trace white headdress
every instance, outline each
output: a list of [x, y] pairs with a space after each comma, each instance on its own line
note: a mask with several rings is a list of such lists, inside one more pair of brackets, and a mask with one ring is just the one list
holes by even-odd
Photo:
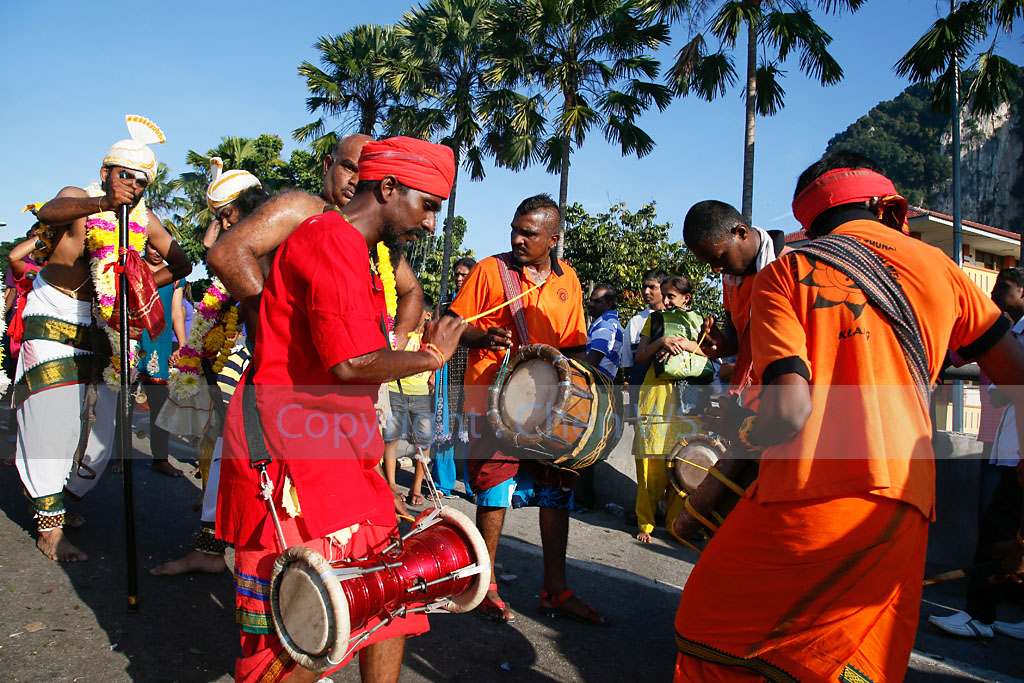
[[161, 129], [151, 121], [144, 117], [136, 115], [126, 115], [126, 121], [130, 135], [129, 139], [119, 141], [110, 148], [103, 160], [103, 166], [117, 166], [142, 172], [146, 174], [150, 182], [154, 180], [157, 167], [157, 161], [154, 153], [147, 145], [164, 143], [166, 139]]
[[207, 190], [206, 197], [210, 210], [214, 211], [236, 200], [243, 191], [255, 187], [261, 187], [261, 182], [252, 174], [243, 170], [234, 170], [223, 172], [223, 163], [221, 158], [214, 157], [210, 159], [211, 181]]

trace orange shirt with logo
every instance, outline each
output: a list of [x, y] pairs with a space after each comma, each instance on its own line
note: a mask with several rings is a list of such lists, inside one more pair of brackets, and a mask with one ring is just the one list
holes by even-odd
[[[561, 349], [585, 348], [587, 340], [586, 327], [582, 304], [582, 289], [576, 273], [567, 263], [552, 256], [552, 271], [540, 287], [518, 300], [523, 303], [526, 322], [530, 338], [526, 343], [542, 343]], [[502, 304], [506, 301], [496, 258], [492, 256], [482, 260], [473, 268], [457, 295], [449, 310], [465, 319]], [[505, 351], [497, 352], [481, 349], [469, 349], [464, 382], [466, 386], [465, 410], [467, 414], [485, 415], [487, 404], [487, 389], [505, 356]], [[473, 322], [474, 327], [484, 330], [493, 327], [503, 327], [512, 331], [514, 344], [513, 351], [524, 343], [516, 338], [516, 330], [510, 306], [506, 306]], [[521, 269], [511, 269], [512, 274], [519, 276], [522, 292], [531, 289], [537, 284]]]
[[[841, 273], [807, 254], [786, 254], [757, 276], [752, 296], [750, 331], [755, 371], [765, 385], [784, 373], [797, 372], [809, 379], [813, 410], [802, 430], [791, 440], [765, 450], [752, 495], [762, 503], [857, 495], [868, 492], [914, 505], [928, 518], [934, 517], [934, 467], [930, 420], [918, 398], [904, 354], [887, 318], [867, 302], [864, 293]], [[927, 355], [930, 380], [934, 384], [949, 349], [969, 360], [988, 349], [1003, 335], [1009, 324], [992, 301], [943, 252], [872, 220], [853, 220], [840, 226], [832, 233], [854, 236], [881, 258], [896, 279], [916, 314]]]

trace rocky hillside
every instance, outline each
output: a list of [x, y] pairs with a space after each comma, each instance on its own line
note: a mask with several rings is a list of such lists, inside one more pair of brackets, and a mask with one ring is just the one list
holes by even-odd
[[[952, 213], [949, 117], [931, 112], [929, 104], [930, 90], [925, 86], [916, 85], [908, 88], [893, 100], [880, 103], [864, 116], [829, 141], [826, 152], [842, 149], [851, 149], [866, 154], [881, 164], [910, 203], [945, 213]], [[1019, 87], [1013, 95], [1012, 104], [1002, 106], [992, 116], [976, 117], [964, 113], [961, 136], [962, 160], [962, 202], [964, 218], [1020, 232], [1024, 226], [1024, 108]]]

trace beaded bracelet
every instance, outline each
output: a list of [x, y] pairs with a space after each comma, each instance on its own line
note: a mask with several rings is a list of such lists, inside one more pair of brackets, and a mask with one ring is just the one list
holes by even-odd
[[420, 349], [429, 352], [437, 358], [438, 362], [438, 367], [435, 369], [440, 370], [444, 365], [444, 355], [436, 344], [430, 343], [421, 344]]
[[738, 440], [751, 450], [763, 450], [763, 447], [754, 444], [750, 441], [750, 437], [755, 425], [757, 417], [756, 415], [750, 415], [742, 421], [738, 434]]

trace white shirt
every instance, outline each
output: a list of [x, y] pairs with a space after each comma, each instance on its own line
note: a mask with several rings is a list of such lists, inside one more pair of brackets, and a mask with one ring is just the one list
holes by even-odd
[[[1016, 426], [1015, 407], [1011, 403], [1004, 411], [993, 444], [990, 463], [1001, 466], [1016, 466], [1019, 460], [1018, 451], [1019, 447]], [[1024, 344], [1024, 316], [1010, 330], [1019, 343]], [[990, 389], [996, 386], [990, 385]]]
[[640, 312], [631, 318], [625, 330], [626, 341], [623, 345], [621, 353], [621, 359], [620, 366], [623, 368], [629, 368], [633, 366], [633, 357], [638, 347], [640, 337], [644, 326], [653, 309], [648, 306], [645, 310]]

